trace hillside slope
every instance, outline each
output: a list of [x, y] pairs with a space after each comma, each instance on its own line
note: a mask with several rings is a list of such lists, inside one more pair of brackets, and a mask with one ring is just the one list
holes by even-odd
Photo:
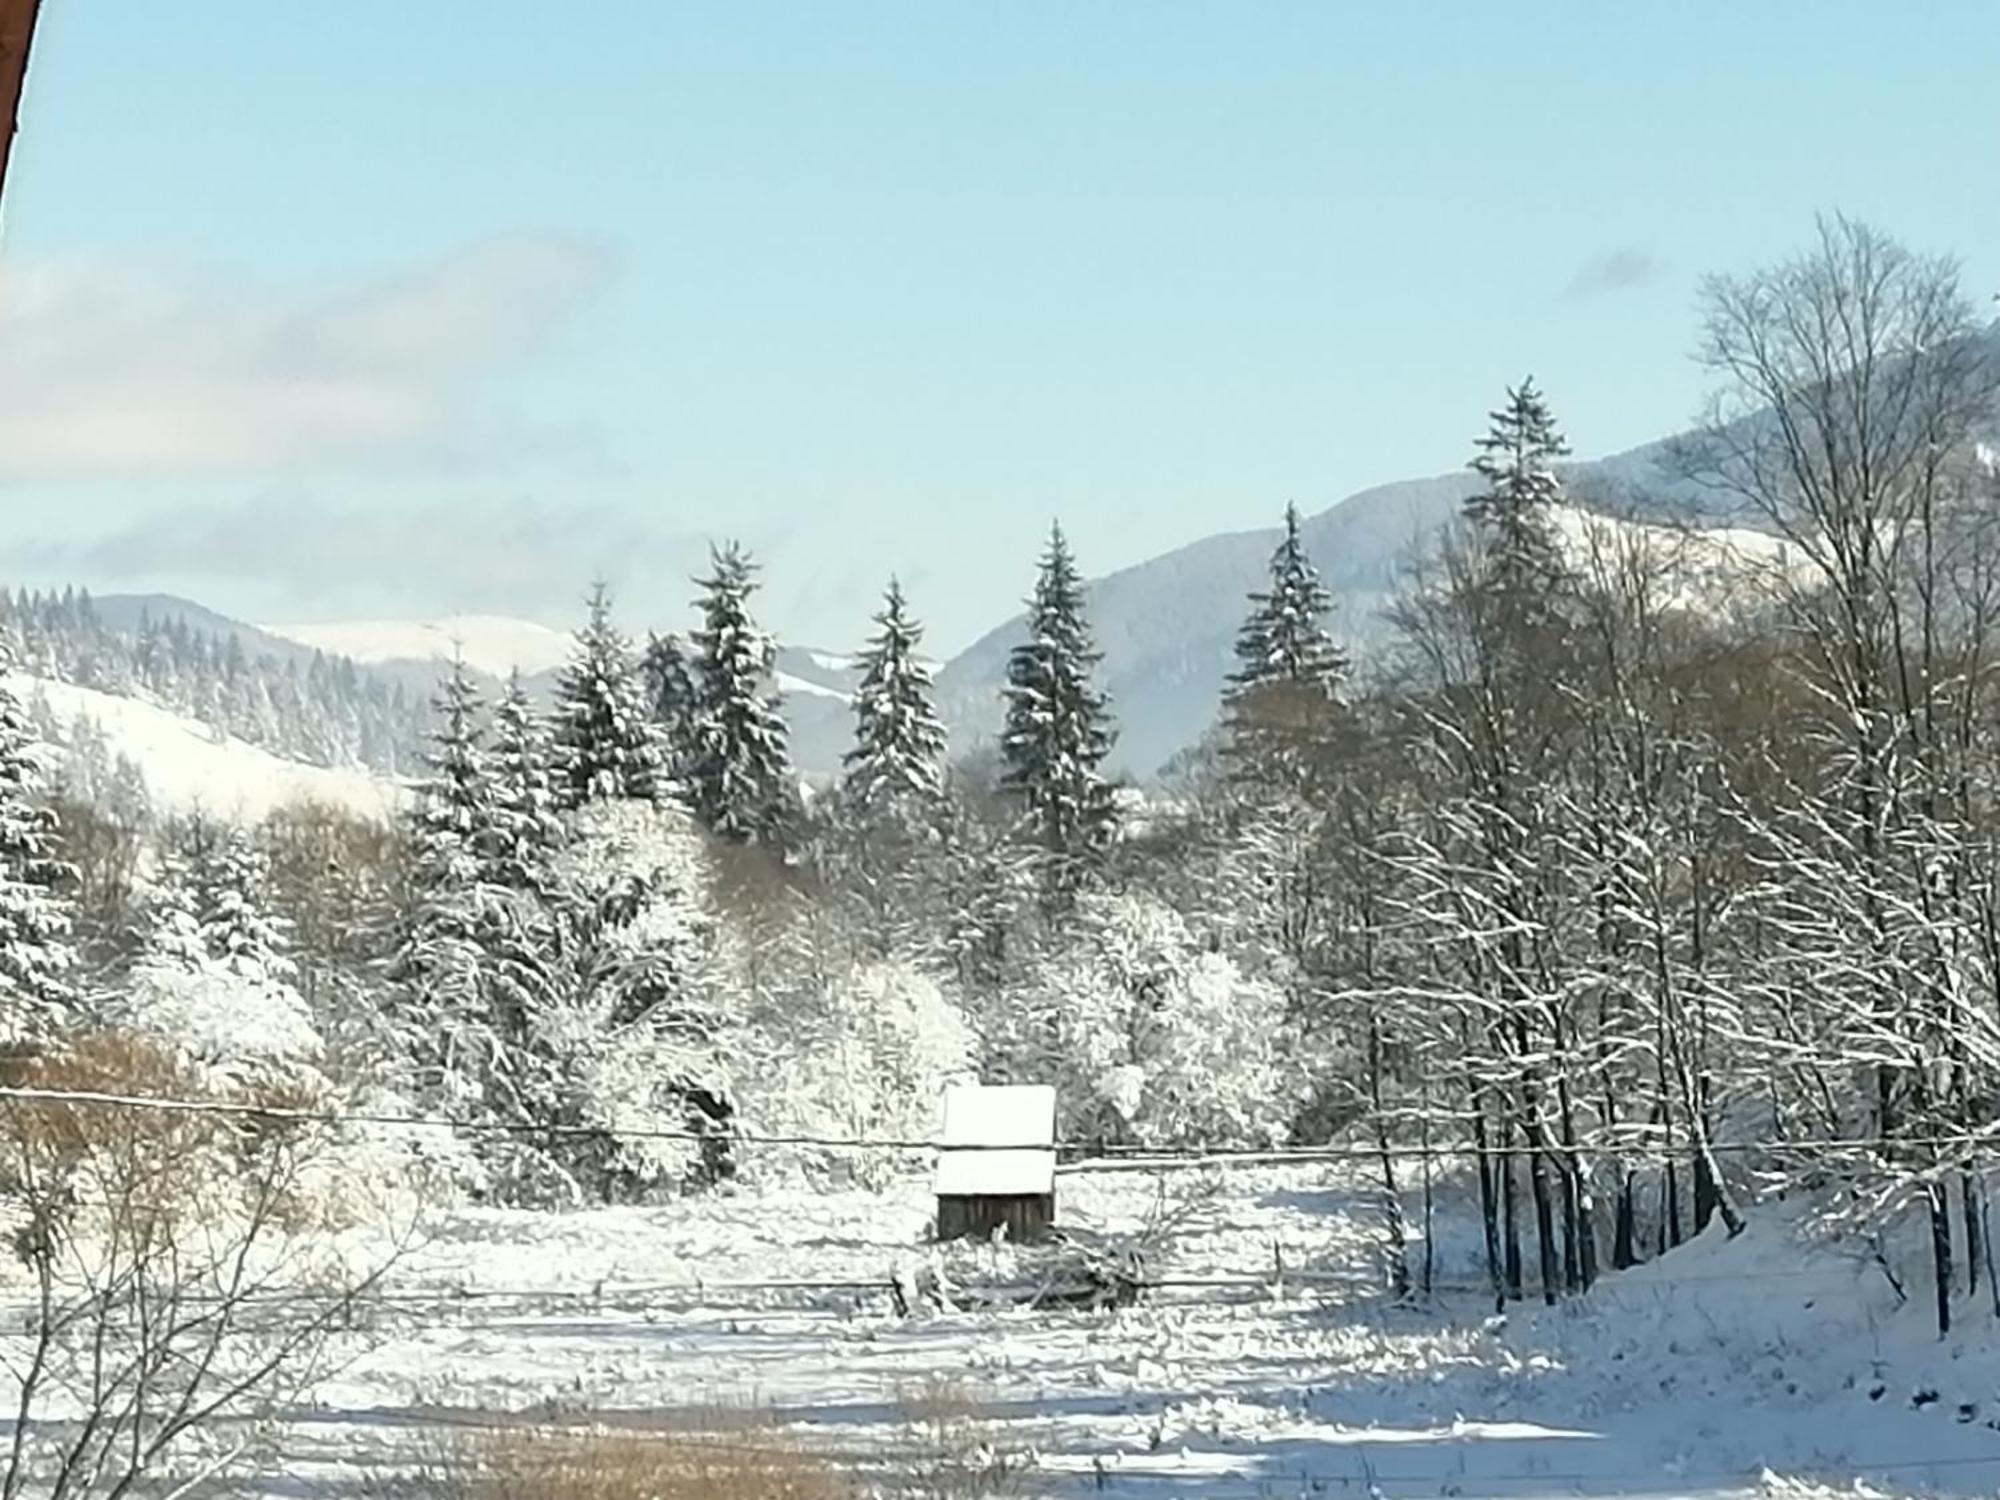
[[171, 814], [199, 809], [220, 817], [249, 823], [296, 801], [322, 803], [376, 819], [393, 815], [404, 794], [398, 783], [360, 768], [328, 769], [286, 760], [242, 741], [218, 736], [199, 723], [142, 700], [108, 694], [39, 677], [14, 676], [8, 682], [25, 702], [45, 701], [60, 738], [69, 739], [80, 720], [96, 726], [111, 756], [124, 755], [140, 768], [155, 810]]

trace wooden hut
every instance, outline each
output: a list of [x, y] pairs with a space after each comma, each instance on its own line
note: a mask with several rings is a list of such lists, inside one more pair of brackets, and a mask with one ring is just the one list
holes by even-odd
[[1054, 1167], [1055, 1092], [1052, 1086], [958, 1084], [947, 1088], [944, 1101], [944, 1122], [935, 1182], [938, 1239], [988, 1238], [1001, 1229], [1009, 1241], [1030, 1242], [1047, 1236], [1055, 1220]]

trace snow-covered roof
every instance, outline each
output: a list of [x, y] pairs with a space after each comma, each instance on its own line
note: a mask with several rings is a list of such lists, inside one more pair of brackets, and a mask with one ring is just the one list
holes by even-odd
[[934, 1189], [939, 1196], [1010, 1196], [1052, 1193], [1054, 1170], [1055, 1089], [1051, 1086], [954, 1084], [945, 1089], [944, 1124]]

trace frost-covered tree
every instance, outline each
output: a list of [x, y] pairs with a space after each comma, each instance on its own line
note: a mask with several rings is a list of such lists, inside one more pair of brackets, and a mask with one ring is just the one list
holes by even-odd
[[557, 681], [554, 736], [558, 799], [566, 811], [596, 800], [615, 798], [656, 801], [668, 793], [666, 766], [627, 641], [612, 622], [609, 590], [601, 583], [592, 588], [586, 624], [577, 632], [575, 649]]
[[1478, 453], [1469, 465], [1486, 483], [1486, 487], [1466, 500], [1463, 512], [1486, 537], [1495, 584], [1510, 592], [1525, 593], [1549, 587], [1562, 573], [1561, 559], [1551, 512], [1562, 499], [1562, 484], [1554, 465], [1570, 451], [1542, 394], [1529, 376], [1517, 387], [1508, 388], [1506, 405], [1490, 414], [1490, 430], [1477, 441]]
[[269, 910], [265, 893], [267, 863], [246, 830], [196, 815], [167, 830], [149, 905], [150, 936], [116, 1016], [121, 1026], [151, 1040], [211, 1086], [319, 1087], [323, 1044], [300, 990], [285, 924]]
[[1332, 601], [1304, 550], [1296, 505], [1287, 505], [1284, 537], [1271, 557], [1269, 588], [1251, 594], [1251, 610], [1240, 629], [1234, 646], [1239, 665], [1225, 686], [1222, 748], [1241, 781], [1295, 790], [1310, 758], [1306, 748], [1324, 733], [1324, 718], [1349, 665], [1322, 626]]
[[0, 1045], [15, 1046], [41, 1039], [75, 999], [68, 978], [73, 959], [70, 946], [71, 914], [65, 890], [71, 872], [57, 855], [57, 816], [41, 798], [40, 740], [27, 710], [7, 679], [13, 668], [8, 642], [0, 635]]
[[1187, 1148], [1273, 1144], [1283, 1139], [1301, 1099], [1300, 1072], [1293, 1061], [1285, 998], [1280, 988], [1251, 976], [1193, 932], [1179, 914], [1154, 897], [1087, 896], [1067, 937], [1044, 956], [1008, 1014], [988, 1037], [993, 1069], [1013, 1081], [1056, 1084], [1063, 1138]]
[[845, 755], [845, 791], [850, 805], [867, 816], [932, 805], [942, 793], [946, 734], [931, 697], [932, 669], [917, 653], [923, 628], [909, 616], [899, 582], [890, 580], [882, 610], [874, 617], [879, 629], [862, 656], [862, 674], [855, 698], [856, 742]]
[[483, 877], [488, 860], [493, 817], [491, 769], [484, 748], [477, 691], [462, 661], [456, 659], [437, 693], [427, 775], [415, 789], [408, 826], [411, 896], [393, 972], [401, 996], [407, 1044], [417, 1059], [425, 1094], [454, 1107], [478, 1092], [468, 1074], [487, 1064], [491, 1051], [484, 1022], [483, 957], [479, 943]]
[[669, 768], [676, 781], [686, 781], [697, 747], [700, 703], [696, 680], [684, 645], [677, 636], [652, 634], [640, 663], [648, 702]]
[[[484, 743], [476, 688], [458, 663], [439, 689], [428, 776], [418, 787], [409, 827], [412, 896], [394, 966], [407, 1046], [416, 1063], [420, 1096], [457, 1117], [517, 1124], [547, 1118], [546, 1065], [538, 1021], [565, 987], [564, 954], [544, 875], [548, 812], [539, 779], [540, 740], [519, 702], [503, 716], [501, 759], [512, 771], [503, 784]], [[543, 1165], [533, 1143], [497, 1134], [481, 1140], [501, 1191], [531, 1191]]]
[[552, 889], [554, 863], [566, 836], [559, 811], [552, 750], [548, 735], [516, 671], [493, 712], [490, 764], [490, 842], [482, 853], [489, 881], [511, 891], [547, 895]]
[[1304, 549], [1300, 533], [1301, 518], [1295, 504], [1286, 506], [1285, 535], [1271, 557], [1269, 588], [1250, 594], [1251, 610], [1240, 629], [1234, 647], [1239, 666], [1229, 679], [1232, 700], [1264, 685], [1276, 683], [1309, 687], [1330, 693], [1347, 670], [1345, 660], [1322, 624], [1331, 607], [1331, 598]]
[[1100, 770], [1114, 739], [1105, 697], [1092, 686], [1092, 671], [1098, 659], [1085, 614], [1083, 584], [1059, 525], [1055, 525], [1042, 558], [1036, 587], [1028, 602], [1027, 639], [1015, 647], [1009, 659], [1001, 749], [1005, 765], [1002, 786], [1023, 804], [1034, 840], [1055, 863], [1064, 882], [1072, 881], [1079, 866], [1102, 854], [1113, 838], [1117, 812], [1111, 788]]
[[776, 647], [750, 616], [749, 600], [756, 587], [756, 565], [733, 543], [712, 551], [710, 575], [699, 580], [702, 627], [694, 633], [698, 703], [695, 754], [690, 773], [693, 806], [704, 824], [721, 838], [740, 843], [782, 844], [794, 813], [795, 791], [784, 720], [770, 690]]
[[[935, 979], [903, 961], [839, 963], [827, 971], [794, 976], [802, 982], [752, 1028], [742, 1057], [734, 1060], [746, 1128], [763, 1133], [906, 1140], [927, 1138], [935, 1132], [940, 1099], [946, 1084], [973, 1076], [977, 1041], [958, 1003]], [[760, 1153], [745, 1164], [748, 1175], [798, 1170], [822, 1180], [878, 1186], [922, 1163], [906, 1155], [802, 1148], [785, 1158]]]
[[[736, 1112], [729, 1060], [740, 1053], [739, 1020], [710, 993], [703, 970], [715, 928], [710, 871], [700, 831], [686, 812], [625, 802], [588, 808], [560, 866], [572, 909], [573, 984], [543, 1020], [555, 1118], [582, 1131], [561, 1143], [561, 1161], [579, 1192], [621, 1194], [691, 1185], [728, 1175], [733, 1166], [728, 1145]], [[697, 1131], [708, 1137], [700, 1141], [644, 1137], [644, 1130]]]

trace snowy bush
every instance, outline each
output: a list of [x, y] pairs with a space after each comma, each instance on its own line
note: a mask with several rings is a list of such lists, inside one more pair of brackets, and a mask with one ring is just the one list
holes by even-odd
[[1206, 949], [1176, 912], [1148, 895], [1093, 896], [1084, 903], [1074, 937], [1046, 957], [989, 1042], [999, 1070], [1014, 1081], [1055, 1083], [1058, 1091], [1059, 1131], [1065, 1138], [1184, 1147], [1272, 1144], [1285, 1137], [1300, 1097], [1298, 1074], [1288, 1063], [1286, 1004], [1277, 987], [1243, 973], [1228, 955]]
[[[927, 1140], [935, 1137], [944, 1085], [971, 1073], [976, 1039], [958, 1007], [934, 980], [901, 962], [875, 962], [834, 973], [817, 992], [795, 995], [792, 1004], [768, 1016], [741, 1067], [735, 1088], [748, 1130], [758, 1133], [884, 1140]], [[926, 1163], [923, 1153], [804, 1148], [754, 1153], [748, 1164], [755, 1176], [767, 1178], [801, 1172], [820, 1180], [876, 1186]]]

